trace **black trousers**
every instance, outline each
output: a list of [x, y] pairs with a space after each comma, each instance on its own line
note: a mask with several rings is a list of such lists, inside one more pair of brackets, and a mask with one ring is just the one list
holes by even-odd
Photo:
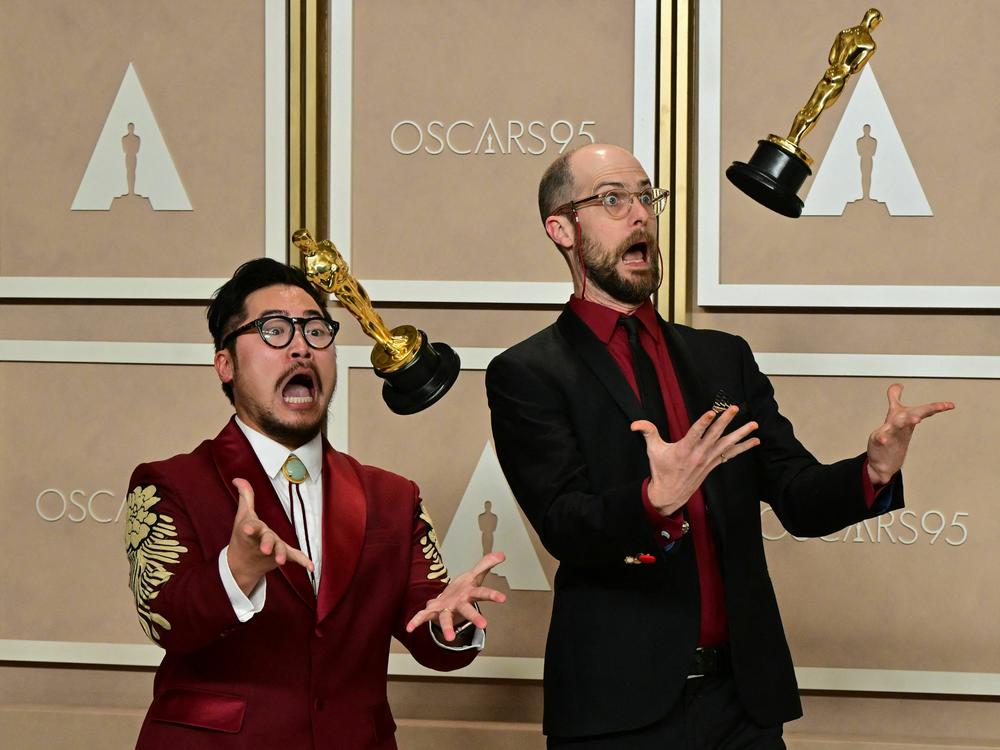
[[646, 727], [621, 733], [581, 738], [548, 737], [548, 748], [565, 748], [569, 750], [784, 750], [781, 725], [766, 727], [758, 726], [746, 715], [741, 704], [731, 675], [692, 678], [688, 680], [681, 698], [664, 719]]

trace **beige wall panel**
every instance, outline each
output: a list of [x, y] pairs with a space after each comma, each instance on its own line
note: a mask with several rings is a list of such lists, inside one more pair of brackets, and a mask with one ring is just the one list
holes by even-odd
[[692, 312], [690, 323], [696, 327], [723, 330], [743, 336], [755, 352], [817, 352], [885, 354], [968, 355], [996, 356], [1000, 351], [1000, 328], [995, 315], [957, 314], [929, 314], [916, 311], [908, 314], [884, 313], [824, 313], [811, 310], [804, 312], [782, 313], [710, 310], [699, 308]]
[[918, 696], [841, 694], [837, 695], [807, 695], [803, 697], [804, 718], [787, 725], [787, 733], [796, 738], [825, 738], [832, 743], [829, 747], [839, 750], [854, 746], [876, 750], [863, 743], [876, 742], [879, 750], [888, 745], [893, 748], [956, 747], [1000, 747], [1000, 699], [951, 698], [939, 699]]
[[[7, 553], [10, 560], [45, 560], [45, 565], [7, 566], [0, 580], [0, 600], [19, 604], [0, 609], [0, 639], [18, 639], [144, 643], [128, 588], [128, 566], [124, 550], [122, 504], [132, 469], [139, 463], [187, 451], [222, 428], [230, 412], [228, 403], [214, 384], [214, 372], [208, 367], [0, 363], [0, 427], [3, 447], [2, 472], [7, 479], [2, 498], [7, 527]], [[111, 493], [94, 498], [93, 513], [87, 512], [88, 500], [99, 489]], [[51, 491], [35, 504], [40, 492], [57, 489], [67, 501]]]
[[[193, 0], [141, 4], [120, 0], [92, 3], [14, 1], [4, 3], [4, 21], [0, 28], [0, 87], [5, 101], [18, 103], [0, 110], [4, 171], [0, 186], [0, 272], [4, 275], [227, 277], [238, 261], [264, 253], [264, 3], [238, 0], [204, 3]], [[69, 210], [129, 63], [133, 64], [191, 204], [193, 211], [153, 211], [145, 199], [133, 196], [117, 200], [109, 211], [73, 211]], [[140, 144], [137, 171], [143, 168], [143, 150]]]
[[98, 709], [73, 709], [53, 705], [28, 707], [0, 706], [0, 731], [3, 735], [5, 746], [22, 750], [50, 750], [54, 748], [72, 748], [76, 750], [127, 750], [134, 747], [144, 712], [136, 711], [117, 711]]
[[[875, 520], [820, 540], [797, 541], [787, 536], [765, 545], [796, 666], [1000, 673], [1000, 652], [995, 648], [1000, 610], [1000, 592], [994, 584], [995, 540], [1000, 534], [1000, 519], [995, 512], [996, 468], [990, 427], [1000, 415], [991, 413], [995, 383], [987, 381], [928, 381], [904, 380], [906, 401], [918, 404], [946, 396], [961, 405], [957, 411], [935, 417], [918, 428], [904, 468], [907, 510], [882, 519], [882, 531]], [[884, 418], [886, 380], [865, 378], [832, 378], [776, 377], [776, 395], [803, 443], [825, 462], [864, 452], [868, 435]], [[764, 515], [764, 535], [779, 538], [784, 532], [771, 512]]]
[[389, 681], [389, 700], [396, 716], [452, 721], [470, 720], [495, 723], [528, 723], [540, 725], [542, 718], [542, 681], [503, 681], [403, 678]]
[[[1000, 284], [1000, 267], [992, 260], [996, 221], [990, 208], [1000, 155], [992, 125], [1000, 114], [1000, 103], [986, 93], [992, 91], [1000, 69], [993, 32], [1000, 17], [1000, 6], [990, 0], [947, 3], [886, 0], [877, 4], [886, 18], [874, 34], [879, 48], [870, 63], [934, 215], [930, 217], [889, 217], [884, 207], [865, 201], [848, 205], [843, 217], [804, 217], [794, 222], [764, 209], [731, 186], [723, 175], [701, 175], [702, 179], [720, 179], [721, 204], [721, 281], [726, 284], [781, 283], [842, 284]], [[758, 141], [771, 133], [785, 136], [795, 113], [804, 104], [825, 70], [827, 54], [838, 30], [859, 23], [865, 6], [802, 0], [727, 0], [723, 3], [721, 165], [723, 170], [734, 160], [747, 162]], [[801, 143], [816, 160], [814, 177], [854, 90], [856, 79], [850, 80], [840, 98]], [[808, 181], [799, 194], [804, 200], [812, 183]]]
[[183, 306], [172, 305], [70, 304], [61, 305], [37, 303], [33, 304], [0, 304], [0, 317], [4, 322], [3, 338], [30, 341], [105, 341], [211, 343], [207, 325], [205, 304], [199, 303]]
[[[545, 236], [536, 208], [538, 178], [561, 149], [550, 133], [551, 124], [563, 119], [572, 123], [574, 135], [570, 147], [590, 142], [577, 134], [582, 120], [594, 122], [586, 128], [598, 139], [629, 146], [632, 139], [634, 5], [633, 0], [558, 0], [542, 3], [520, 0], [499, 6], [455, 0], [393, 3], [391, 13], [380, 3], [354, 2], [353, 186], [352, 267], [361, 278], [515, 281], [565, 281], [565, 266]], [[485, 141], [477, 154], [459, 155], [445, 147], [442, 153], [402, 155], [393, 148], [389, 135], [398, 121], [413, 120], [425, 130], [430, 121], [475, 123], [455, 129], [451, 139], [457, 150], [474, 149], [490, 117], [501, 135], [490, 155]], [[508, 141], [508, 120], [544, 122], [544, 153], [524, 154]], [[403, 151], [417, 145], [416, 129], [406, 125], [397, 132], [397, 142]], [[543, 145], [526, 133], [520, 140], [525, 150], [541, 151]], [[555, 136], [565, 140], [570, 129], [560, 124]], [[425, 135], [424, 146], [435, 151], [438, 143]]]
[[48, 704], [66, 709], [102, 708], [115, 711], [144, 710], [152, 699], [153, 670], [132, 668], [110, 669], [93, 669], [75, 666], [69, 667], [54, 665], [39, 666], [24, 664], [5, 663], [0, 666], [0, 706], [27, 706]]

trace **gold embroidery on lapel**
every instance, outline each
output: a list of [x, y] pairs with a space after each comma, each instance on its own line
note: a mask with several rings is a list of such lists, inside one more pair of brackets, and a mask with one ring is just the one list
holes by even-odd
[[419, 507], [418, 521], [423, 523], [425, 527], [422, 531], [419, 541], [425, 558], [430, 564], [427, 576], [428, 580], [439, 580], [444, 583], [449, 583], [450, 579], [447, 569], [443, 561], [439, 550], [438, 539], [430, 516], [422, 502]]
[[166, 630], [171, 628], [170, 622], [151, 610], [151, 602], [157, 597], [159, 590], [174, 574], [165, 567], [169, 564], [176, 564], [188, 549], [176, 541], [177, 532], [171, 517], [156, 513], [151, 509], [162, 499], [156, 495], [156, 486], [150, 485], [144, 488], [138, 485], [128, 496], [125, 535], [126, 549], [130, 564], [129, 586], [134, 596], [141, 626], [148, 637], [155, 642], [159, 642], [160, 633], [156, 626]]

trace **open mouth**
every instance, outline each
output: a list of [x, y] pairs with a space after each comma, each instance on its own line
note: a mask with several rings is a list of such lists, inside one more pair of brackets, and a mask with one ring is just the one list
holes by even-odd
[[317, 388], [313, 372], [306, 370], [300, 370], [290, 377], [282, 388], [282, 397], [286, 404], [299, 405], [312, 404], [315, 400]]
[[639, 241], [629, 246], [622, 255], [622, 262], [626, 265], [644, 264], [648, 263], [649, 255], [649, 247], [646, 241]]

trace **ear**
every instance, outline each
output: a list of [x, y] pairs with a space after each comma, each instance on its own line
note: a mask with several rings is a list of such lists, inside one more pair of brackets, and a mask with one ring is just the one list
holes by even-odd
[[559, 247], [564, 250], [570, 250], [575, 246], [576, 228], [574, 224], [574, 219], [564, 215], [553, 215], [546, 218], [545, 223], [546, 232], [552, 241]]
[[221, 383], [231, 383], [234, 377], [234, 369], [233, 358], [228, 349], [223, 349], [216, 352], [214, 356], [214, 366]]

